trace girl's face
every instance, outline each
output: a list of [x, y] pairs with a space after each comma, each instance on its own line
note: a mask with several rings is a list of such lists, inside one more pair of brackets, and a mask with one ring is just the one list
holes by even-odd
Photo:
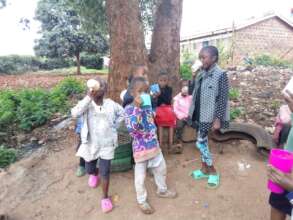
[[165, 88], [168, 84], [168, 77], [164, 75], [162, 76], [160, 76], [158, 80], [158, 83], [161, 88]]
[[212, 65], [216, 63], [216, 57], [211, 55], [207, 50], [202, 50], [199, 55], [199, 58], [203, 65], [202, 66], [204, 70], [208, 70]]
[[94, 96], [96, 99], [100, 99], [104, 97], [106, 90], [106, 83], [100, 80], [100, 82], [99, 80], [100, 86], [99, 90], [95, 91]]
[[137, 84], [133, 90], [132, 93], [134, 94], [131, 94], [135, 97], [138, 96], [143, 93], [147, 92], [148, 88], [148, 84], [145, 82], [146, 83], [142, 82], [141, 83], [137, 83]]

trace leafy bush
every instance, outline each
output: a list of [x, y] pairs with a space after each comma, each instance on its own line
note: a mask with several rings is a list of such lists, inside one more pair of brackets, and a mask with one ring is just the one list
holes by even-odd
[[53, 90], [53, 92], [57, 92], [57, 91], [66, 95], [66, 96], [70, 96], [75, 94], [79, 94], [85, 91], [85, 86], [83, 82], [79, 81], [76, 79], [71, 77], [67, 77], [67, 78], [60, 82]]
[[29, 131], [38, 126], [45, 124], [52, 114], [50, 107], [50, 103], [49, 94], [47, 91], [39, 89], [26, 89], [21, 91], [20, 91], [18, 95], [19, 103], [16, 114], [20, 129], [21, 129], [25, 131]]
[[0, 168], [4, 168], [6, 167], [12, 163], [16, 161], [17, 157], [17, 152], [16, 150], [11, 148], [7, 148], [3, 146], [0, 146]]
[[25, 56], [12, 55], [8, 56], [1, 56], [0, 59], [0, 73], [7, 73], [7, 74], [23, 72], [32, 71], [38, 70], [39, 68], [40, 62], [36, 57], [32, 56]]
[[279, 67], [284, 68], [293, 68], [293, 63], [291, 63], [288, 61], [280, 59], [279, 58], [264, 54], [256, 56], [252, 59], [253, 66], [254, 65], [271, 66]]
[[15, 92], [7, 90], [0, 93], [0, 128], [6, 130], [10, 128], [18, 126], [18, 128], [24, 131], [29, 131], [36, 127], [40, 126], [46, 123], [54, 113], [59, 112], [64, 113], [68, 110], [69, 106], [68, 97], [75, 94], [79, 94], [85, 91], [85, 87], [82, 82], [81, 82], [76, 79], [68, 77], [62, 81], [50, 91], [42, 89], [25, 89]]
[[229, 91], [229, 98], [232, 100], [238, 100], [239, 96], [240, 98], [240, 93], [238, 89], [234, 88], [231, 88]]
[[0, 130], [6, 130], [6, 125], [11, 124], [12, 124], [15, 118], [16, 114], [16, 100], [15, 93], [12, 93], [14, 92], [7, 90], [3, 90], [5, 91], [1, 91], [0, 96]]
[[59, 68], [63, 68], [67, 67], [74, 66], [74, 61], [71, 59], [52, 59], [37, 57], [31, 56], [27, 56], [11, 55], [9, 56], [0, 56], [0, 73], [11, 74], [16, 73], [20, 73], [32, 71], [45, 70], [50, 70]]
[[232, 108], [230, 111], [230, 118], [231, 120], [235, 120], [235, 119], [240, 117], [240, 116], [244, 114], [244, 109], [241, 107], [235, 107], [237, 108]]
[[82, 54], [81, 57], [81, 65], [86, 67], [87, 68], [98, 69], [102, 69], [103, 67], [103, 58], [101, 58], [96, 55]]
[[39, 69], [42, 70], [51, 70], [56, 69], [65, 68], [73, 66], [75, 66], [75, 64], [74, 60], [70, 59], [66, 59], [56, 58], [55, 59], [51, 58], [40, 58], [40, 62]]
[[186, 64], [181, 64], [180, 67], [180, 74], [183, 79], [191, 79], [192, 77], [192, 70], [190, 65]]

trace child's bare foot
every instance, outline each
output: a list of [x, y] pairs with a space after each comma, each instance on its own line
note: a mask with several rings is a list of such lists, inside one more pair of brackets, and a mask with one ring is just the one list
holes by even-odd
[[155, 211], [148, 202], [142, 202], [144, 203], [139, 203], [138, 205], [141, 210], [144, 214], [148, 214], [149, 216], [149, 214], [153, 214]]
[[161, 198], [170, 198], [172, 199], [177, 197], [177, 192], [175, 191], [167, 190], [164, 192], [157, 192], [157, 196]]
[[181, 154], [183, 152], [183, 148], [182, 144], [178, 143], [178, 144], [169, 145], [169, 152], [173, 154]]
[[202, 163], [202, 166], [200, 170], [201, 170], [203, 174], [209, 174], [209, 168], [206, 163]]

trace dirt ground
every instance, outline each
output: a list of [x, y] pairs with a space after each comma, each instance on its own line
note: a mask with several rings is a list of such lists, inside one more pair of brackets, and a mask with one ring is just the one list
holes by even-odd
[[217, 190], [206, 189], [206, 181], [195, 181], [189, 176], [190, 172], [200, 166], [199, 154], [193, 144], [186, 144], [182, 155], [166, 155], [168, 170], [168, 184], [172, 189], [176, 189], [179, 195], [175, 200], [160, 199], [155, 196], [155, 185], [152, 177], [148, 175], [146, 183], [149, 195], [149, 200], [156, 210], [153, 215], [147, 216], [141, 213], [136, 204], [133, 180], [133, 170], [125, 173], [116, 173], [111, 176], [110, 192], [116, 205], [112, 213], [104, 214], [100, 210], [101, 188], [91, 189], [87, 186], [87, 177], [75, 178], [75, 171], [78, 159], [74, 156], [75, 137], [71, 133], [60, 140], [40, 149], [28, 158], [20, 161], [10, 167], [8, 171], [0, 171], [0, 213], [6, 213], [14, 220], [79, 220], [83, 219], [92, 220], [100, 219], [115, 220], [125, 219], [132, 220], [139, 219], [143, 220], [152, 219], [173, 220], [177, 219], [232, 220], [238, 219], [245, 220], [264, 220], [269, 218], [268, 193], [266, 186], [267, 181], [265, 168], [266, 164], [265, 160], [258, 157], [254, 145], [247, 141], [238, 141], [223, 144], [224, 153], [220, 154], [216, 143], [211, 143], [216, 166], [221, 174], [221, 185]]

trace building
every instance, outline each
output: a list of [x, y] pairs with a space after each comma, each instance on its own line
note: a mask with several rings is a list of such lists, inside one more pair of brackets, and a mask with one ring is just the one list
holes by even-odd
[[219, 47], [229, 55], [233, 64], [238, 64], [242, 62], [244, 57], [251, 57], [262, 54], [269, 54], [276, 57], [291, 61], [293, 62], [293, 26], [292, 22], [285, 18], [276, 14], [272, 14], [258, 19], [251, 19], [248, 23], [240, 25], [232, 25], [230, 27], [211, 31], [181, 38], [180, 43], [181, 49], [181, 53], [186, 53], [197, 54], [203, 46], [212, 45]]

